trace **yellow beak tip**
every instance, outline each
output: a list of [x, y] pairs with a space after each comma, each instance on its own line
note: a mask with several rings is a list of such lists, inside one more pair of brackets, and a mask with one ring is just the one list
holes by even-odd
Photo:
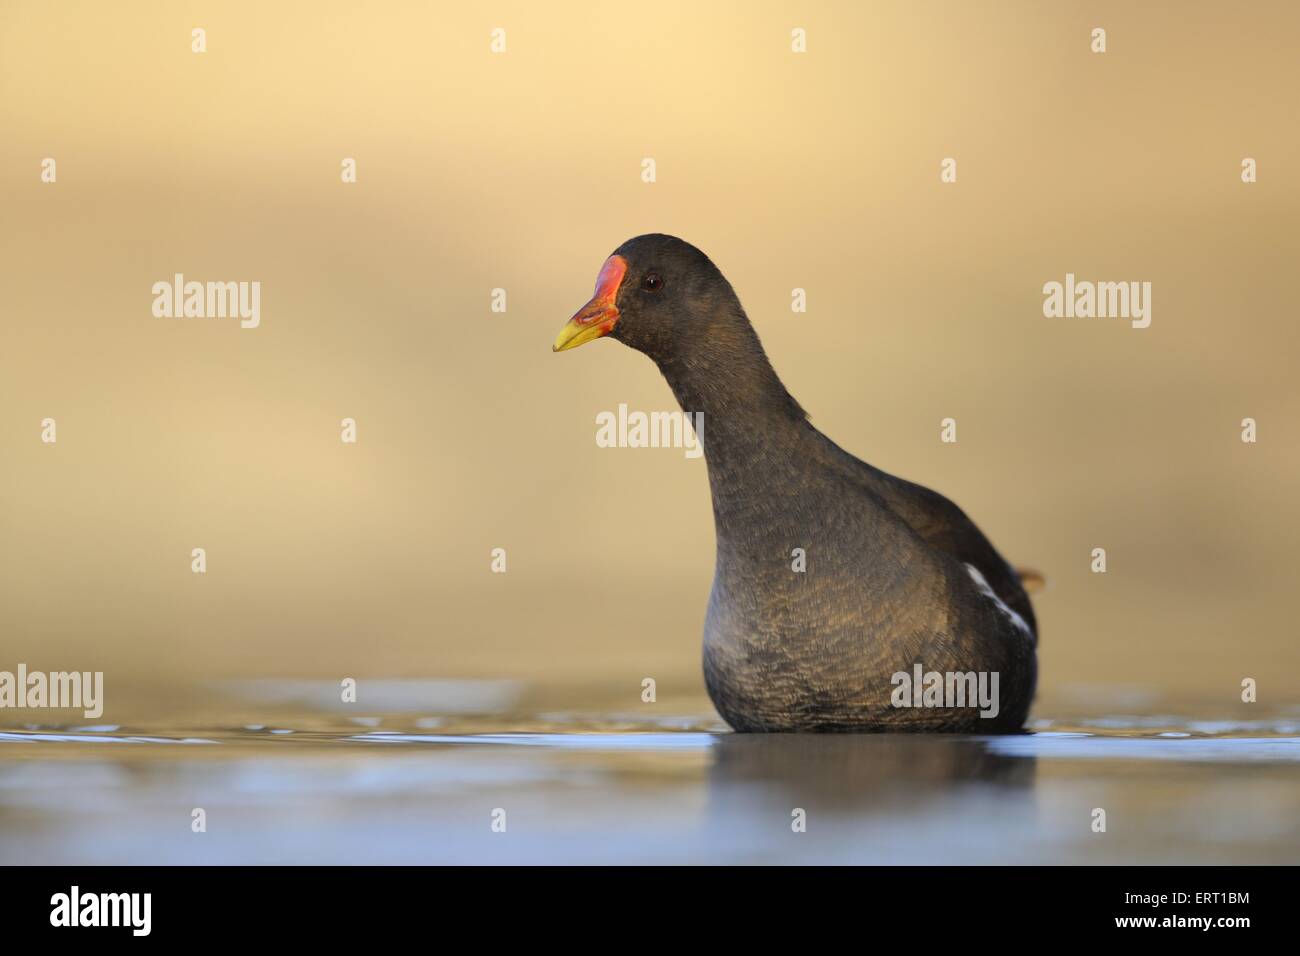
[[571, 324], [564, 327], [552, 345], [552, 352], [567, 351], [600, 337], [605, 334], [597, 329], [580, 327]]

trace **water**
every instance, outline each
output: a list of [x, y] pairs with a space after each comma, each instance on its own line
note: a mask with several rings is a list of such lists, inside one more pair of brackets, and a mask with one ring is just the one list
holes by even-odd
[[[358, 715], [331, 702], [335, 684], [260, 682], [225, 688], [218, 704], [167, 701], [170, 720], [149, 719], [159, 701], [125, 723], [6, 723], [0, 730], [0, 862], [79, 864], [150, 863], [977, 863], [1300, 863], [1300, 715], [1284, 712], [1197, 716], [1172, 711], [1036, 717], [1031, 734], [1012, 737], [926, 736], [754, 736], [729, 734], [703, 700], [651, 705], [630, 713], [612, 709], [520, 710], [520, 689], [490, 682], [392, 682], [379, 706]], [[191, 832], [193, 809], [206, 812], [207, 832]], [[1092, 832], [1095, 807], [1106, 810], [1106, 833]], [[791, 831], [795, 808], [806, 812], [806, 833]], [[505, 833], [491, 828], [497, 810], [505, 810]], [[423, 712], [410, 706], [421, 699], [437, 701]]]

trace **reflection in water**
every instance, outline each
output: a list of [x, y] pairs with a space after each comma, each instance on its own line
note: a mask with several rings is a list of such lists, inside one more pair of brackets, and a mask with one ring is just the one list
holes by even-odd
[[[727, 842], [750, 843], [757, 860], [770, 855], [796, 862], [870, 863], [875, 862], [966, 862], [1004, 858], [1008, 828], [1028, 829], [1034, 825], [1035, 758], [999, 755], [988, 750], [986, 738], [912, 735], [730, 735], [719, 738], [709, 776], [709, 828], [727, 834]], [[796, 815], [804, 822], [803, 833], [794, 829]]]
[[898, 802], [913, 803], [934, 794], [950, 794], [955, 788], [984, 786], [1023, 791], [1033, 786], [1036, 764], [1034, 756], [1004, 756], [990, 751], [987, 738], [951, 736], [891, 735], [762, 735], [734, 734], [719, 737], [710, 774], [710, 788], [725, 802], [737, 792], [758, 793], [774, 801], [803, 805], [811, 803], [823, 809], [849, 813]]

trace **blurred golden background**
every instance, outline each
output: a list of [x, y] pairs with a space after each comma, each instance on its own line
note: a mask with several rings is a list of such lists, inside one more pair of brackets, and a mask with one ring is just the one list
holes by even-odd
[[[674, 408], [669, 391], [647, 359], [611, 341], [552, 356], [555, 331], [588, 296], [602, 260], [624, 239], [650, 230], [674, 233], [705, 249], [734, 284], [785, 383], [832, 439], [877, 466], [940, 490], [964, 507], [1012, 562], [1046, 571], [1052, 587], [1036, 597], [1043, 657], [1039, 712], [1103, 684], [1234, 703], [1242, 676], [1259, 679], [1261, 703], [1294, 697], [1300, 682], [1294, 601], [1298, 477], [1295, 286], [1300, 138], [1295, 4], [1151, 3], [510, 3], [478, 4], [8, 3], [0, 6], [0, 286], [0, 668], [105, 670], [110, 716], [115, 686], [235, 677], [478, 677], [615, 688], [634, 702], [647, 675], [664, 695], [702, 693], [698, 659], [714, 549], [705, 464], [670, 449], [598, 449], [594, 418], [601, 410]], [[1070, 273], [1084, 279], [1153, 282], [1153, 324], [1043, 318], [1041, 286]], [[261, 324], [153, 318], [151, 285], [180, 271], [190, 280], [261, 281]], [[958, 420], [958, 444], [939, 442], [941, 418]], [[1108, 549], [1108, 574], [1089, 572], [1092, 548]], [[1259, 420], [1258, 444], [1239, 441], [1245, 416]], [[940, 183], [942, 158], [958, 159], [958, 182]], [[1242, 158], [1258, 160], [1259, 182], [1241, 183]], [[808, 313], [790, 312], [792, 288], [807, 289]], [[358, 421], [356, 445], [339, 441], [344, 417]], [[207, 574], [190, 573], [194, 547], [207, 549]], [[490, 572], [494, 547], [507, 549], [508, 573]], [[1089, 50], [1095, 26], [1107, 29], [1108, 53]], [[508, 312], [490, 312], [492, 289], [507, 289]], [[344, 157], [357, 159], [357, 183], [339, 181]], [[45, 417], [57, 420], [57, 445], [39, 440]], [[807, 29], [807, 53], [791, 53], [793, 28]], [[642, 158], [656, 159], [657, 182], [641, 182]], [[57, 160], [57, 183], [40, 181], [45, 157]], [[191, 52], [192, 28], [206, 30], [206, 53]], [[494, 27], [506, 30], [506, 53], [489, 50]]]

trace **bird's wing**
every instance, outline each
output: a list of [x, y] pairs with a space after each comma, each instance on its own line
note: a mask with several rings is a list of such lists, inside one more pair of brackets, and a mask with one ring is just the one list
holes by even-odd
[[[977, 569], [995, 594], [1028, 623], [1033, 632], [1037, 633], [1036, 619], [1021, 574], [1000, 555], [982, 532], [955, 503], [933, 490], [874, 469], [864, 465], [874, 473], [873, 482], [882, 498], [926, 543]], [[1026, 572], [1039, 580], [1043, 579], [1034, 572]]]
[[980, 530], [955, 503], [931, 489], [899, 478], [863, 462], [822, 435], [825, 463], [874, 493], [927, 544], [976, 569], [996, 596], [1028, 624], [1033, 634], [1037, 634], [1036, 618], [1020, 574], [996, 550]]
[[991, 589], [1005, 604], [1022, 617], [1036, 634], [1037, 630], [1033, 609], [1019, 574], [997, 551], [981, 531], [955, 503], [931, 489], [887, 475], [888, 481], [882, 483], [881, 494], [888, 504], [928, 544], [951, 555], [961, 562], [972, 565], [981, 573]]

